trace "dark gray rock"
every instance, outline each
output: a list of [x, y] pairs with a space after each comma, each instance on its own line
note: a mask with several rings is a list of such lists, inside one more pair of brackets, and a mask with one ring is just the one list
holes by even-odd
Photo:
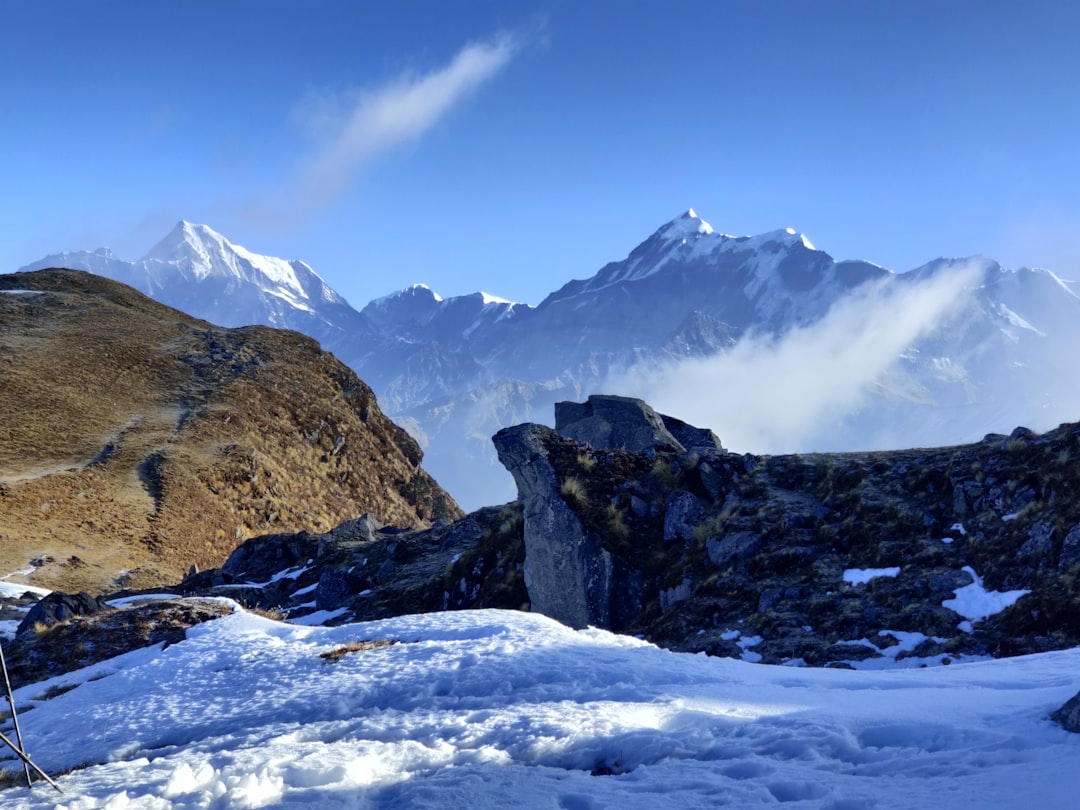
[[660, 414], [662, 424], [673, 437], [689, 451], [708, 452], [721, 452], [723, 448], [720, 440], [711, 429], [695, 427], [678, 419], [666, 415]]
[[725, 500], [730, 489], [731, 481], [730, 471], [718, 469], [711, 460], [702, 460], [699, 464], [698, 469], [699, 477], [703, 486], [714, 504], [720, 504]]
[[525, 584], [534, 610], [576, 628], [592, 625], [606, 628], [611, 626], [610, 588], [613, 574], [611, 555], [601, 546], [599, 538], [586, 532], [578, 518], [565, 502], [545, 444], [546, 435], [553, 431], [541, 425], [525, 424], [499, 431], [493, 438], [500, 462], [513, 474], [524, 509]]
[[337, 567], [327, 567], [321, 571], [317, 586], [314, 592], [317, 610], [336, 610], [349, 604], [353, 596], [362, 590], [363, 582], [351, 569], [344, 569]]
[[[272, 534], [251, 538], [235, 549], [217, 573], [223, 575], [223, 581], [211, 584], [226, 584], [238, 580], [257, 582], [267, 581], [277, 573], [306, 563], [314, 555], [315, 545], [310, 535], [305, 532], [294, 534]], [[185, 586], [189, 583], [196, 584], [215, 574], [204, 570], [195, 577], [185, 579]]]
[[953, 490], [953, 512], [956, 517], [964, 517], [968, 512], [968, 505], [963, 485], [958, 483]]
[[385, 525], [366, 512], [358, 518], [342, 524], [321, 537], [318, 546], [318, 557], [322, 557], [342, 543], [353, 544], [374, 541]]
[[1017, 426], [1011, 433], [1008, 440], [1018, 440], [1025, 441], [1034, 439], [1038, 437], [1038, 434], [1026, 427], [1022, 426]]
[[693, 593], [693, 584], [689, 579], [685, 579], [677, 585], [661, 591], [659, 597], [660, 606], [662, 611], [666, 612], [681, 602], [684, 602], [690, 599]]
[[682, 452], [686, 449], [666, 427], [661, 416], [642, 400], [620, 396], [590, 395], [586, 403], [560, 402], [555, 404], [555, 429], [559, 434], [599, 450], [625, 449], [634, 452], [640, 452], [652, 448], [668, 449]]
[[700, 523], [702, 522], [703, 508], [699, 500], [692, 493], [682, 490], [675, 490], [669, 494], [666, 500], [666, 506], [663, 537], [665, 542], [681, 541], [687, 543], [693, 540]]
[[1044, 564], [1052, 551], [1054, 530], [1053, 524], [1046, 520], [1035, 521], [1028, 531], [1028, 539], [1018, 551], [1018, 556], [1032, 558], [1040, 564]]
[[1080, 562], [1080, 523], [1071, 528], [1064, 538], [1059, 563], [1059, 570], [1064, 573], [1073, 565]]
[[758, 552], [761, 547], [761, 536], [751, 531], [741, 531], [730, 535], [719, 538], [709, 537], [706, 542], [706, 550], [710, 561], [719, 567], [724, 567], [735, 559], [748, 557]]
[[948, 569], [931, 574], [928, 579], [928, 583], [933, 599], [937, 601], [953, 598], [956, 591], [973, 583], [974, 579], [967, 570], [959, 569]]
[[1051, 719], [1060, 724], [1065, 730], [1075, 733], [1080, 733], [1080, 692], [1078, 694], [1069, 699], [1065, 704], [1051, 715]]
[[78, 616], [92, 615], [113, 609], [102, 600], [85, 593], [71, 594], [55, 591], [46, 595], [33, 605], [17, 628], [16, 636], [35, 631], [35, 627], [52, 626], [67, 621]]

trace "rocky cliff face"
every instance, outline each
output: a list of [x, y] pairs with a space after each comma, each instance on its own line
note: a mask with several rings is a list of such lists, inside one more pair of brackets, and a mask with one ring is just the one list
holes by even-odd
[[27, 571], [29, 583], [69, 591], [96, 591], [177, 581], [190, 566], [219, 566], [244, 539], [274, 531], [325, 531], [364, 512], [401, 526], [422, 526], [461, 515], [457, 505], [421, 467], [422, 452], [416, 442], [381, 413], [370, 389], [350, 370], [305, 335], [262, 327], [223, 329], [167, 308], [116, 282], [75, 270], [45, 270], [0, 277], [0, 571]]
[[[536, 424], [503, 430], [494, 438], [501, 459], [515, 477], [524, 507], [525, 576], [532, 606], [572, 625], [592, 624], [642, 635], [669, 647], [769, 661], [827, 665], [881, 658], [945, 661], [961, 656], [1008, 655], [1067, 647], [1080, 641], [1080, 425], [1066, 425], [1039, 437], [1019, 427], [1011, 436], [990, 436], [978, 444], [944, 449], [800, 456], [737, 455], [702, 444], [691, 450], [672, 445], [661, 420], [633, 418], [662, 425], [639, 452], [587, 444]], [[591, 410], [612, 412], [612, 400], [592, 396]], [[616, 400], [617, 410], [633, 413], [624, 400]], [[638, 415], [652, 410], [638, 402]], [[581, 412], [581, 404], [561, 408]], [[594, 436], [611, 436], [603, 427]]]
[[[249, 539], [220, 569], [191, 576], [174, 592], [189, 595], [228, 595], [248, 604], [344, 622], [434, 610], [487, 607], [537, 610], [576, 627], [593, 625], [640, 635], [670, 648], [770, 662], [827, 666], [935, 664], [983, 656], [1005, 656], [1070, 647], [1080, 643], [1080, 425], [1066, 425], [1040, 436], [1022, 429], [967, 446], [890, 452], [795, 456], [740, 455], [724, 451], [713, 435], [654, 412], [643, 402], [622, 398], [594, 397], [560, 406], [560, 424], [578, 440], [541, 425], [520, 425], [495, 435], [497, 452], [518, 483], [519, 503], [479, 510], [455, 522], [410, 531], [386, 526], [367, 516], [321, 534], [279, 534]], [[632, 436], [642, 449], [631, 451], [614, 445], [611, 436]]]
[[[495, 447], [520, 488], [521, 501], [424, 528], [399, 529], [366, 515], [323, 533], [286, 533], [250, 538], [220, 568], [193, 574], [167, 591], [184, 596], [228, 596], [244, 604], [325, 623], [365, 620], [416, 612], [493, 607], [541, 611], [573, 626], [593, 625], [640, 635], [669, 648], [771, 663], [818, 666], [920, 666], [1068, 648], [1080, 644], [1080, 425], [1068, 424], [1039, 436], [1023, 428], [960, 447], [885, 452], [794, 456], [739, 455], [725, 451], [713, 434], [659, 414], [639, 400], [594, 396], [584, 403], [562, 403], [556, 422], [575, 439], [538, 424], [519, 425], [496, 434]], [[59, 664], [40, 649], [28, 618], [11, 648], [17, 667], [53, 672]], [[1075, 699], [1055, 715], [1068, 728], [1077, 728]]]

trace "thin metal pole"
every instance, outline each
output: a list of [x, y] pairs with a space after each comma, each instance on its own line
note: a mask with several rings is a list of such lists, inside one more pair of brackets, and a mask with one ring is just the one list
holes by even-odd
[[[25, 749], [17, 716], [16, 708], [11, 685], [4, 657], [2, 643], [0, 643], [0, 671], [2, 671], [6, 690], [6, 698], [9, 704], [15, 733], [19, 748], [19, 752], [25, 754]], [[28, 788], [31, 787], [32, 782], [28, 763], [24, 759], [23, 766]]]
[[26, 753], [17, 747], [14, 742], [0, 731], [0, 741], [9, 746], [22, 760], [24, 764], [34, 769], [39, 775], [59, 792], [63, 793], [63, 790], [42, 770], [32, 761]]

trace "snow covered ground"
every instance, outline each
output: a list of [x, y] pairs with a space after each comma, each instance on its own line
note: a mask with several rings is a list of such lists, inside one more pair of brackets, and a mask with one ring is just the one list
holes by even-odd
[[[1066, 733], [1047, 716], [1080, 689], [1080, 650], [924, 669], [861, 671], [799, 669], [672, 653], [634, 639], [594, 630], [574, 631], [538, 615], [498, 611], [442, 613], [330, 628], [282, 624], [240, 611], [194, 628], [182, 643], [139, 651], [18, 691], [22, 728], [31, 756], [50, 773], [85, 765], [60, 777], [63, 796], [42, 783], [0, 792], [4, 808], [241, 808], [274, 807], [371, 808], [700, 808], [776, 805], [823, 808], [1074, 808], [1080, 791], [1080, 736]], [[362, 639], [399, 642], [326, 660], [319, 655]], [[43, 700], [47, 689], [76, 685], [65, 693]]]

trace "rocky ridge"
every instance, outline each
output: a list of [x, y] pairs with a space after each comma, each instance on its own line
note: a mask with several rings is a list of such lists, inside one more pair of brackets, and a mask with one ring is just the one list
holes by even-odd
[[[517, 480], [521, 500], [422, 529], [400, 529], [365, 516], [321, 534], [287, 533], [249, 538], [220, 568], [196, 573], [167, 590], [177, 596], [228, 596], [247, 606], [281, 612], [294, 620], [336, 623], [418, 612], [490, 607], [535, 610], [577, 627], [591, 625], [642, 636], [671, 649], [774, 663], [816, 666], [921, 666], [1064, 649], [1080, 644], [1080, 424], [1067, 424], [1039, 436], [1023, 428], [964, 446], [888, 452], [778, 456], [726, 452], [714, 434], [657, 413], [640, 400], [593, 395], [586, 403], [561, 403], [554, 429], [530, 423], [507, 429], [493, 437], [501, 459]], [[1076, 713], [1065, 706], [1061, 722]], [[34, 630], [27, 620], [19, 637]]]
[[192, 564], [205, 568], [220, 565], [245, 538], [274, 531], [327, 530], [364, 512], [403, 526], [423, 526], [462, 515], [458, 507], [421, 466], [422, 450], [410, 436], [381, 413], [370, 387], [306, 335], [258, 326], [235, 329], [219, 328], [164, 306], [117, 282], [79, 271], [54, 269], [0, 276], [0, 572], [24, 572], [12, 578], [52, 589], [101, 592], [123, 586], [142, 587], [177, 581]]
[[[546, 426], [525, 423], [494, 436], [500, 457], [517, 480], [521, 501], [415, 531], [391, 527], [366, 516], [321, 534], [278, 534], [252, 538], [239, 547], [220, 569], [198, 573], [171, 590], [180, 595], [229, 595], [246, 604], [302, 616], [324, 610], [330, 621], [364, 620], [399, 613], [477, 607], [533, 609], [575, 626], [592, 625], [640, 635], [672, 649], [819, 666], [844, 665], [874, 659], [934, 663], [981, 656], [1004, 656], [1066, 648], [1080, 641], [1080, 425], [1065, 425], [1039, 436], [1022, 428], [966, 446], [888, 452], [757, 457], [725, 451], [713, 434], [659, 415], [640, 400], [594, 396], [586, 403], [560, 405], [559, 423], [574, 439]], [[976, 593], [1010, 595], [1008, 605], [973, 619], [962, 601]], [[626, 450], [610, 439], [635, 434], [641, 449]]]

